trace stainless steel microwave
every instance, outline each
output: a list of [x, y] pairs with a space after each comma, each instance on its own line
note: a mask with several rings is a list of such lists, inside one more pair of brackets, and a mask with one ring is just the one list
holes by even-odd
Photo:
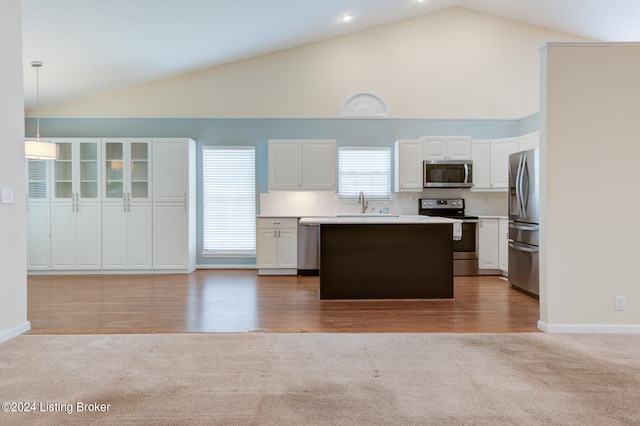
[[472, 160], [427, 160], [423, 162], [423, 186], [426, 188], [469, 188], [473, 186], [472, 173]]

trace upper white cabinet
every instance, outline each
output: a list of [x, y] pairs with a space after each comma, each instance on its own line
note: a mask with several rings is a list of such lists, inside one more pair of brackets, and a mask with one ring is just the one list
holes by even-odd
[[508, 163], [509, 155], [518, 151], [518, 138], [505, 138], [501, 139], [495, 139], [491, 141], [491, 186], [494, 188], [501, 188], [506, 190], [509, 184]]
[[268, 190], [321, 190], [336, 191], [336, 140], [268, 140]]
[[191, 182], [189, 166], [195, 168], [190, 159], [190, 149], [188, 140], [178, 138], [176, 139], [158, 139], [154, 140], [153, 165], [153, 178], [154, 182], [153, 189], [153, 200], [156, 202], [186, 202], [188, 199]]
[[58, 157], [53, 163], [52, 193], [51, 200], [55, 202], [78, 202], [82, 201], [97, 202], [101, 200], [100, 175], [100, 139], [53, 139], [58, 147]]
[[473, 178], [474, 182], [473, 191], [506, 191], [509, 185], [508, 166], [508, 158], [510, 154], [521, 151], [538, 147], [539, 143], [538, 131], [519, 137], [488, 140], [472, 140], [472, 159], [474, 163], [474, 169]]
[[539, 132], [538, 131], [523, 135], [518, 138], [518, 151], [522, 151], [537, 148], [539, 147]]
[[103, 179], [104, 191], [104, 201], [122, 200], [127, 201], [151, 201], [151, 140], [147, 139], [103, 139], [104, 175]]
[[473, 140], [472, 143], [473, 178], [473, 190], [482, 189], [487, 189], [491, 188], [491, 140]]
[[414, 192], [423, 190], [422, 165], [423, 150], [422, 141], [415, 139], [407, 139], [405, 140], [399, 140], [395, 142], [394, 147], [395, 192], [400, 192], [405, 191]]
[[426, 136], [420, 139], [423, 143], [423, 160], [466, 160], [471, 159], [471, 138], [467, 136], [446, 137], [436, 136]]

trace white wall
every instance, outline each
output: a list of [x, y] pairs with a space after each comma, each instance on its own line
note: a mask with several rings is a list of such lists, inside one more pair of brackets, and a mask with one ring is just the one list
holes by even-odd
[[24, 145], [24, 112], [22, 68], [21, 0], [3, 0], [0, 6], [0, 26], [2, 33], [0, 40], [0, 103], [0, 187], [12, 189], [14, 197], [13, 204], [0, 203], [0, 229], [2, 230], [0, 238], [0, 342], [30, 329], [26, 314], [27, 307], [26, 290], [26, 235]]
[[[541, 280], [540, 284], [541, 328], [553, 331], [640, 332], [640, 276], [638, 269], [640, 258], [640, 228], [636, 223], [640, 200], [637, 179], [640, 150], [640, 79], [640, 44], [598, 45], [562, 45], [552, 44], [543, 49], [542, 99], [546, 101], [541, 110], [541, 163], [542, 169], [541, 190]], [[626, 296], [626, 311], [615, 311], [615, 296]]]
[[393, 117], [432, 118], [520, 118], [539, 112], [539, 47], [547, 41], [581, 41], [576, 37], [460, 8], [455, 8], [366, 31], [223, 66], [204, 70], [154, 83], [41, 109], [42, 115], [60, 116], [253, 117], [337, 117], [343, 100], [356, 92], [371, 91], [381, 96], [387, 103]]

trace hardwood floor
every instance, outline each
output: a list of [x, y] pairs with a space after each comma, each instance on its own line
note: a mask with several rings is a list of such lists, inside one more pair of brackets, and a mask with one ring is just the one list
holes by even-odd
[[538, 331], [536, 324], [539, 317], [538, 300], [510, 288], [507, 282], [497, 277], [455, 277], [454, 300], [396, 300], [320, 301], [318, 293], [319, 277], [280, 277], [258, 276], [254, 270], [200, 270], [188, 275], [58, 276], [28, 276], [28, 319], [31, 323], [31, 334], [149, 333], [220, 332], [439, 332], [490, 333]]

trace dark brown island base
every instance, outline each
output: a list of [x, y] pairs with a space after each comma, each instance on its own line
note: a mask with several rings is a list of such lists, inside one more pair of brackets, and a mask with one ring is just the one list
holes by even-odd
[[452, 222], [447, 219], [439, 220], [423, 220], [402, 216], [398, 218], [361, 218], [348, 218], [344, 220], [319, 220], [320, 228], [320, 299], [432, 299], [453, 298], [453, 259]]

